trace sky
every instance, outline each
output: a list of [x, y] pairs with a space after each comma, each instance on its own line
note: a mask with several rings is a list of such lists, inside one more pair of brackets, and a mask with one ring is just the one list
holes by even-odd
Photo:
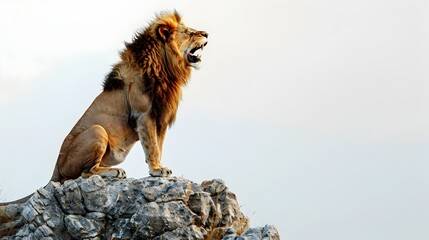
[[[354, 1], [326, 0], [289, 0], [279, 1], [229, 0], [135, 1], [0, 1], [0, 174], [1, 200], [8, 201], [23, 197], [43, 186], [49, 181], [62, 141], [92, 101], [102, 90], [101, 83], [113, 64], [119, 60], [118, 52], [122, 50], [124, 41], [130, 41], [137, 30], [144, 28], [158, 11], [176, 9], [183, 15], [183, 20], [189, 27], [209, 32], [209, 43], [204, 52], [201, 69], [193, 72], [190, 82], [184, 90], [175, 125], [167, 133], [162, 163], [173, 170], [173, 174], [198, 182], [215, 178], [223, 179], [237, 198], [243, 212], [249, 217], [252, 226], [276, 225], [283, 239], [296, 240], [378, 240], [429, 239], [429, 4], [425, 1], [368, 0]], [[137, 144], [121, 166], [129, 177], [138, 178], [149, 176], [142, 148]]]

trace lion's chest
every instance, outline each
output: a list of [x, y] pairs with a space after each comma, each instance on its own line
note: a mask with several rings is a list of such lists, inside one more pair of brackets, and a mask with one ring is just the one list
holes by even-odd
[[156, 120], [159, 123], [171, 125], [175, 120], [178, 107], [181, 96], [181, 91], [180, 87], [171, 86], [166, 88], [158, 88], [156, 92], [151, 96], [152, 100], [151, 107], [151, 114]]

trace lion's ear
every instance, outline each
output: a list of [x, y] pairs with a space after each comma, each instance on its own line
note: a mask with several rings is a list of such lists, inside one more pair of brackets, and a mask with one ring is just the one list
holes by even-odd
[[169, 38], [173, 32], [173, 28], [171, 26], [167, 25], [161, 25], [160, 27], [159, 25], [158, 32], [159, 36], [165, 41], [168, 41]]

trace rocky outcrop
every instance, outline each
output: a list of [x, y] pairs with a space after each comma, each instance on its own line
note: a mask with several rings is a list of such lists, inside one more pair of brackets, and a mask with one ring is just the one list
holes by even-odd
[[30, 200], [23, 204], [13, 204], [1, 208], [0, 233], [1, 239], [148, 239], [229, 239], [280, 239], [276, 228], [268, 225], [260, 228], [249, 228], [248, 220], [241, 212], [234, 193], [230, 192], [222, 180], [215, 180], [205, 181], [200, 185], [185, 179], [176, 177], [166, 178], [149, 177], [141, 179], [105, 179], [98, 176], [93, 176], [86, 179], [81, 178], [74, 180], [67, 181], [62, 185], [52, 182], [37, 191]]

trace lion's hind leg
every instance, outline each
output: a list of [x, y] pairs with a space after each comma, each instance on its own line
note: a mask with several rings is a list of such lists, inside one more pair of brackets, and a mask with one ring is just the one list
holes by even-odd
[[74, 179], [80, 176], [87, 177], [94, 175], [99, 175], [103, 177], [110, 177], [125, 178], [126, 175], [124, 170], [117, 168], [112, 168], [101, 165], [102, 160], [108, 149], [109, 142], [106, 130], [101, 125], [93, 125], [75, 137], [68, 149], [68, 153], [63, 162], [59, 163], [59, 170], [64, 179]]

